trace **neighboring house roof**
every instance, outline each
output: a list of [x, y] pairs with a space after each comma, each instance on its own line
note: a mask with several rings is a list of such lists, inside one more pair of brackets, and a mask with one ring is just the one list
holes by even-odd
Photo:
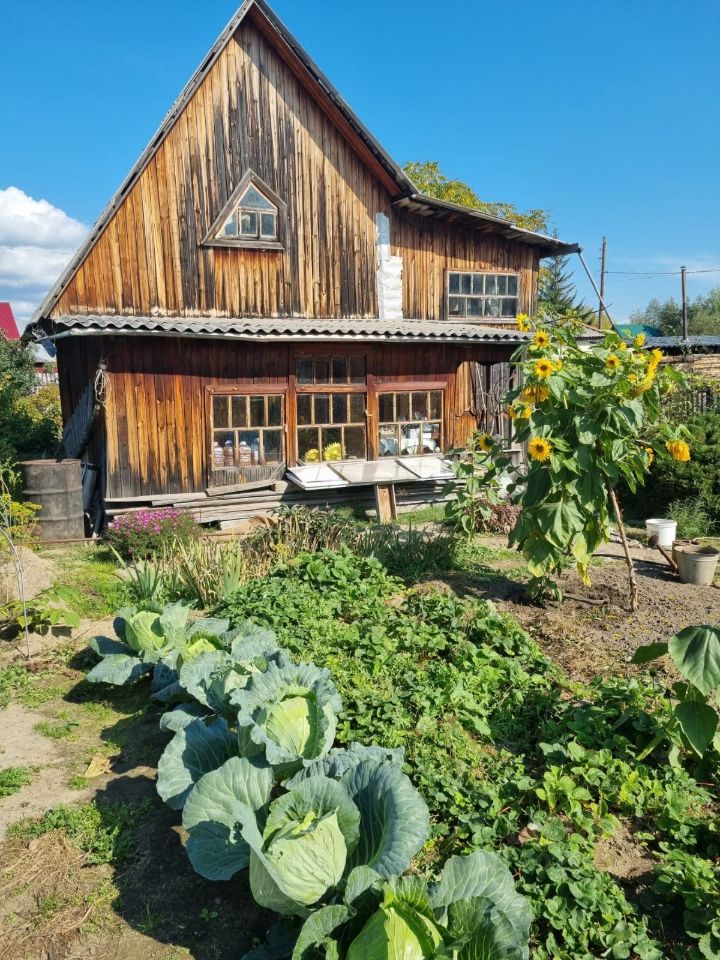
[[673, 351], [693, 351], [720, 352], [720, 336], [710, 335], [689, 336], [686, 341], [680, 336], [661, 336], [649, 337], [645, 343], [650, 347]]
[[643, 333], [648, 337], [662, 336], [661, 329], [653, 326], [640, 323], [627, 323], [616, 325], [618, 333], [628, 336], [634, 336]]
[[19, 331], [14, 316], [10, 302], [0, 302], [0, 334], [11, 340], [15, 340], [20, 338]]
[[106, 332], [110, 334], [131, 333], [192, 336], [221, 336], [234, 339], [275, 340], [300, 339], [378, 341], [451, 342], [480, 342], [520, 344], [530, 339], [530, 335], [522, 333], [515, 328], [492, 327], [452, 320], [444, 321], [409, 319], [382, 319], [231, 318], [178, 317], [112, 315], [74, 315], [56, 318], [55, 323], [59, 332], [56, 336]]
[[516, 227], [512, 222], [469, 208], [428, 197], [420, 193], [409, 178], [353, 112], [335, 88], [264, 0], [245, 0], [218, 38], [167, 114], [156, 133], [60, 277], [34, 315], [24, 336], [31, 336], [30, 327], [49, 315], [57, 300], [104, 230], [122, 201], [143, 171], [232, 36], [246, 17], [251, 13], [258, 26], [276, 43], [291, 53], [313, 83], [316, 93], [346, 124], [345, 128], [369, 159], [375, 163], [378, 175], [399, 207], [404, 207], [423, 216], [461, 221], [463, 225], [530, 244], [541, 249], [541, 256], [570, 254], [579, 250], [578, 246]]

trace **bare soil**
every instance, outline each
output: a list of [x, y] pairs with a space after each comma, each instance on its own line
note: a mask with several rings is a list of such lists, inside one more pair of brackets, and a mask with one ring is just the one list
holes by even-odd
[[[629, 662], [637, 648], [648, 643], [667, 639], [688, 625], [720, 624], [720, 585], [701, 587], [681, 583], [657, 552], [640, 547], [632, 549], [639, 589], [639, 609], [633, 613], [629, 612], [628, 574], [621, 546], [609, 543], [596, 557], [590, 569], [591, 586], [586, 588], [575, 571], [568, 571], [559, 581], [566, 594], [601, 602], [591, 605], [567, 597], [562, 604], [552, 604], [545, 608], [531, 604], [521, 578], [516, 579], [510, 570], [512, 562], [501, 560], [488, 562], [487, 574], [450, 574], [439, 578], [458, 594], [493, 600], [501, 610], [512, 614], [535, 638], [547, 654], [573, 678], [584, 681], [619, 672], [633, 672], [636, 668]], [[487, 539], [491, 547], [505, 546], [505, 541]]]

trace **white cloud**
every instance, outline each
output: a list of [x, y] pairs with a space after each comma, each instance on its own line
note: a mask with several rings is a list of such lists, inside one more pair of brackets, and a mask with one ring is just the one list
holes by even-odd
[[19, 326], [23, 327], [87, 234], [89, 228], [46, 200], [36, 200], [17, 187], [12, 186], [0, 190], [0, 300], [10, 300]]

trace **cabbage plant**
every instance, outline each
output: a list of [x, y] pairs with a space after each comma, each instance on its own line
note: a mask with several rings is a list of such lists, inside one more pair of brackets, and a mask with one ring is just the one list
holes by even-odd
[[304, 763], [323, 756], [329, 751], [334, 741], [338, 714], [342, 707], [342, 702], [328, 670], [319, 668], [313, 664], [295, 664], [288, 661], [283, 663], [270, 662], [265, 671], [253, 674], [246, 686], [233, 692], [232, 701], [236, 707], [241, 754], [250, 756], [262, 753], [270, 766], [277, 768], [277, 778], [289, 775], [302, 767]]
[[292, 951], [286, 950], [287, 960], [307, 960], [322, 957], [340, 960], [429, 960], [436, 957], [445, 960], [527, 960], [530, 923], [532, 916], [528, 901], [515, 890], [513, 879], [507, 866], [493, 854], [477, 851], [467, 856], [457, 856], [448, 860], [437, 882], [428, 885], [422, 878], [409, 876], [380, 881], [361, 869], [350, 876], [342, 902], [320, 908], [305, 920]]
[[88, 682], [102, 682], [115, 685], [125, 685], [148, 673], [154, 672], [153, 695], [166, 701], [179, 694], [179, 688], [175, 688], [179, 666], [204, 652], [222, 648], [228, 641], [229, 621], [212, 618], [189, 620], [190, 608], [181, 602], [162, 606], [151, 604], [122, 609], [114, 621], [115, 638], [95, 637], [90, 642], [91, 647], [102, 659], [87, 675]]
[[174, 809], [181, 809], [191, 789], [201, 776], [219, 767], [228, 759], [240, 754], [237, 732], [233, 727], [236, 711], [230, 702], [233, 692], [248, 683], [254, 675], [265, 670], [271, 662], [286, 662], [286, 655], [279, 649], [272, 631], [246, 624], [237, 630], [228, 650], [206, 651], [180, 666], [177, 686], [192, 700], [180, 704], [162, 716], [161, 727], [176, 733], [163, 752], [158, 765], [157, 790], [164, 801]]
[[429, 835], [429, 815], [424, 801], [400, 767], [400, 757], [383, 751], [368, 754], [351, 748], [312, 765], [288, 782], [288, 791], [265, 805], [249, 805], [243, 798], [248, 789], [241, 777], [257, 769], [258, 758], [231, 758], [220, 768], [201, 777], [187, 799], [182, 820], [188, 833], [187, 852], [195, 870], [208, 879], [227, 880], [249, 863], [251, 891], [259, 904], [284, 915], [307, 916], [313, 906], [336, 899], [358, 867], [375, 881], [404, 872]]

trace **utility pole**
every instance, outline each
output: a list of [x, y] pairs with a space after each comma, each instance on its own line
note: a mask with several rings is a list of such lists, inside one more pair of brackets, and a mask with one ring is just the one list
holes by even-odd
[[600, 279], [600, 292], [598, 312], [598, 328], [602, 330], [602, 316], [605, 298], [605, 286], [606, 264], [607, 243], [605, 235], [602, 239], [601, 268]]
[[681, 270], [682, 300], [682, 340], [685, 344], [688, 339], [688, 309], [686, 283], [686, 266], [682, 265]]

